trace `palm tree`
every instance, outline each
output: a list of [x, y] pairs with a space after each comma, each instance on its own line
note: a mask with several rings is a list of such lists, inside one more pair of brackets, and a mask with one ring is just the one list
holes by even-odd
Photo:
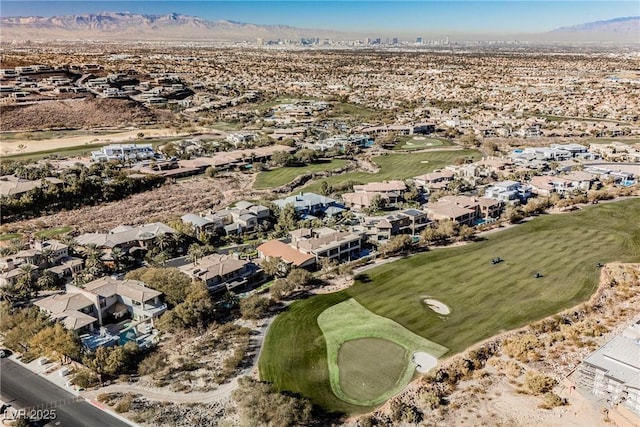
[[197, 265], [198, 260], [202, 257], [204, 253], [203, 248], [199, 245], [195, 243], [190, 245], [187, 252], [189, 260], [193, 262], [194, 265]]
[[223, 295], [222, 299], [225, 305], [229, 308], [237, 307], [239, 304], [239, 296], [234, 293], [230, 291], [229, 291]]
[[151, 261], [154, 263], [164, 266], [166, 262], [169, 258], [169, 256], [166, 251], [161, 251], [156, 255], [152, 257]]
[[31, 264], [26, 263], [19, 267], [22, 272], [16, 283], [15, 287], [17, 292], [19, 296], [29, 300], [37, 290], [36, 285], [36, 275], [37, 267]]
[[56, 284], [56, 279], [52, 272], [46, 271], [44, 273], [40, 275], [36, 282], [38, 287], [40, 290], [45, 289], [49, 289], [53, 288]]
[[9, 302], [13, 301], [16, 297], [18, 293], [16, 289], [15, 285], [12, 286], [9, 285], [5, 286], [0, 286], [0, 300]]
[[173, 238], [174, 243], [174, 247], [175, 247], [178, 253], [182, 253], [182, 245], [185, 243], [186, 239], [185, 234], [179, 231], [177, 232], [169, 235]]
[[156, 236], [155, 241], [156, 244], [160, 250], [160, 251], [164, 251], [170, 247], [175, 242], [172, 235], [169, 233], [164, 233]]
[[121, 268], [123, 263], [126, 258], [126, 255], [122, 249], [118, 247], [114, 247], [111, 252], [111, 257], [113, 261], [114, 265], [116, 271], [120, 271]]
[[47, 267], [52, 266], [55, 255], [55, 252], [51, 249], [50, 248], [46, 248], [41, 251], [41, 255], [45, 262]]
[[86, 257], [85, 266], [88, 272], [94, 276], [99, 275], [104, 269], [104, 264], [101, 258], [102, 254], [101, 250], [94, 244], [89, 244], [84, 247], [83, 251]]

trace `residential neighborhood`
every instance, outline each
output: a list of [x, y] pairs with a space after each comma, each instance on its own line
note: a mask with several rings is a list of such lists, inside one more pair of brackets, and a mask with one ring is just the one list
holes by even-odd
[[[531, 425], [632, 425], [640, 418], [633, 360], [638, 348], [640, 145], [638, 58], [633, 48], [457, 42], [447, 38], [436, 43], [372, 40], [337, 43], [317, 39], [279, 40], [141, 42], [2, 40], [0, 80], [2, 159], [0, 166], [0, 353], [5, 374], [20, 367], [123, 422], [144, 425]], [[27, 407], [0, 390], [4, 414]], [[158, 21], [187, 19], [171, 13]]]

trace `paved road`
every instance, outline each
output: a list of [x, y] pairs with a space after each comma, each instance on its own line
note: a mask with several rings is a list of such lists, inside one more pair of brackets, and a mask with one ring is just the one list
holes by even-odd
[[89, 403], [62, 389], [25, 368], [6, 358], [0, 360], [0, 395], [3, 401], [10, 404], [17, 409], [35, 407], [45, 413], [55, 406], [55, 420], [50, 421], [46, 426], [75, 427], [127, 427], [127, 424], [95, 407]]

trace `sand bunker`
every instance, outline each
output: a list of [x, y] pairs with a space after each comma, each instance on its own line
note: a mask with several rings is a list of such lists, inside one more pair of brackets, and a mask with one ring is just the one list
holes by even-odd
[[433, 299], [425, 299], [424, 302], [430, 309], [437, 313], [442, 315], [446, 315], [450, 314], [450, 310], [448, 306], [441, 302], [437, 300]]
[[422, 164], [426, 164], [430, 162], [428, 160], [424, 160], [419, 162]]
[[416, 370], [421, 373], [426, 373], [434, 367], [437, 366], [437, 358], [427, 353], [423, 352], [415, 352], [413, 355], [412, 362], [417, 364]]

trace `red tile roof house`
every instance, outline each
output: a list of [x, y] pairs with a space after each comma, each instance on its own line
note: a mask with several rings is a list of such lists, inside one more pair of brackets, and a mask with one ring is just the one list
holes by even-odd
[[286, 263], [298, 268], [310, 268], [314, 266], [316, 262], [315, 256], [311, 254], [306, 254], [279, 240], [271, 240], [260, 245], [257, 249], [261, 259], [276, 258], [280, 258]]

